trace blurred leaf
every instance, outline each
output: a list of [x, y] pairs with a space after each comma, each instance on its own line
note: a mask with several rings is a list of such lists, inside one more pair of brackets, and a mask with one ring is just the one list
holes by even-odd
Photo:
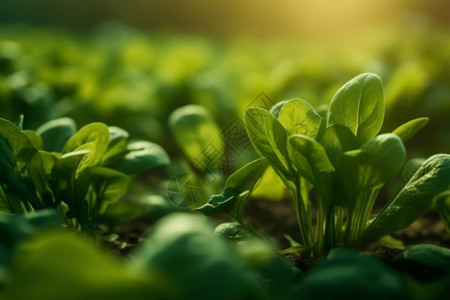
[[311, 268], [299, 287], [296, 298], [308, 300], [309, 299], [329, 300], [338, 299], [372, 299], [376, 300], [381, 299], [408, 299], [403, 290], [402, 282], [399, 276], [379, 260], [375, 258], [362, 256], [356, 252], [345, 249], [336, 249], [332, 251], [327, 259], [317, 263]]
[[445, 248], [434, 245], [428, 244], [419, 244], [412, 247], [399, 254], [395, 259], [397, 260], [407, 260], [416, 262], [421, 264], [439, 269], [444, 271], [450, 275], [450, 249]]
[[189, 214], [172, 214], [160, 221], [155, 228], [153, 234], [149, 236], [136, 252], [133, 258], [133, 263], [136, 269], [143, 270], [149, 267], [153, 267], [164, 271], [178, 287], [182, 295], [188, 299], [200, 299], [209, 298], [213, 294], [215, 299], [251, 299], [262, 297], [259, 286], [252, 274], [244, 270], [238, 259], [232, 253], [225, 242], [214, 234], [206, 218]]
[[64, 146], [69, 139], [76, 133], [77, 129], [75, 122], [70, 118], [60, 118], [48, 122], [40, 126], [35, 132], [40, 135], [43, 141], [44, 145], [43, 150], [51, 152], [62, 152]]
[[154, 143], [149, 142], [145, 141], [135, 141], [127, 144], [126, 152], [122, 159], [118, 160], [114, 163], [107, 166], [127, 174], [136, 174], [144, 172], [157, 167], [169, 164], [170, 160], [165, 150], [160, 146]]
[[38, 236], [23, 245], [22, 249], [16, 254], [10, 282], [5, 286], [4, 293], [8, 299], [58, 300], [62, 299], [69, 300], [87, 299], [91, 300], [110, 299], [137, 299], [141, 300], [148, 299], [177, 298], [176, 291], [168, 279], [162, 274], [150, 269], [146, 272], [136, 273], [126, 267], [123, 263], [104, 253], [90, 241], [68, 232], [56, 231]]
[[70, 152], [84, 150], [89, 150], [80, 162], [77, 171], [77, 175], [86, 168], [94, 166], [100, 163], [102, 157], [106, 151], [108, 146], [110, 137], [108, 127], [102, 123], [90, 123], [82, 128], [68, 140], [63, 149], [62, 153], [66, 154]]
[[219, 167], [224, 154], [224, 144], [222, 139], [220, 130], [210, 113], [205, 109], [198, 105], [188, 105], [174, 110], [169, 117], [169, 127], [178, 145], [196, 169], [204, 172]]

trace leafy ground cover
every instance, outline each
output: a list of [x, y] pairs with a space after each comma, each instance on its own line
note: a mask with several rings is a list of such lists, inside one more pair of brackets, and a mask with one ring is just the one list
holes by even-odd
[[[291, 53], [282, 43], [254, 53], [259, 44], [235, 42], [224, 48], [212, 41], [181, 37], [175, 42], [121, 28], [119, 37], [106, 30], [87, 40], [58, 33], [32, 30], [0, 31], [0, 299], [413, 299], [447, 299], [450, 289], [449, 211], [450, 159], [448, 152], [448, 69], [448, 39], [437, 30], [429, 43], [393, 38], [393, 46], [382, 46], [365, 54], [373, 60], [371, 66], [353, 65], [345, 55], [330, 65], [327, 53], [309, 51], [315, 47], [305, 42], [303, 53]], [[410, 45], [408, 59], [403, 61], [404, 48], [402, 43]], [[41, 47], [29, 46], [39, 35]]]

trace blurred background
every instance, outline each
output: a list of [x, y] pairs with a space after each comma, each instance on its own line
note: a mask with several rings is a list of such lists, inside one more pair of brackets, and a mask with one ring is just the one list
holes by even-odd
[[[292, 98], [302, 98], [318, 106], [328, 104], [339, 87], [347, 81], [362, 72], [373, 72], [379, 74], [385, 85], [387, 113], [383, 131], [388, 132], [404, 122], [417, 117], [428, 116], [431, 120], [425, 129], [407, 146], [410, 156], [429, 156], [435, 152], [450, 152], [450, 44], [449, 27], [450, 3], [445, 0], [367, 0], [317, 1], [309, 0], [259, 1], [212, 1], [190, 0], [181, 1], [113, 0], [72, 1], [67, 0], [2, 0], [0, 4], [0, 116], [16, 122], [24, 114], [24, 127], [32, 129], [51, 119], [66, 116], [74, 118], [80, 126], [96, 120], [125, 128], [136, 138], [145, 138], [161, 144], [175, 158], [183, 153], [172, 138], [168, 138], [168, 118], [174, 109], [190, 104], [202, 105], [211, 115], [219, 130], [224, 130], [251, 105], [265, 105]], [[235, 157], [233, 169], [254, 154], [248, 151]]]

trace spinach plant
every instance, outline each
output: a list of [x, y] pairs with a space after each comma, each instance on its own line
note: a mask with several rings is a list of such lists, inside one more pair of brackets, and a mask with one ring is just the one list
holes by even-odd
[[127, 192], [130, 176], [168, 163], [169, 159], [165, 151], [158, 145], [145, 141], [128, 141], [129, 135], [123, 128], [109, 127], [102, 123], [91, 123], [78, 130], [73, 120], [68, 117], [51, 121], [39, 127], [36, 131], [24, 130], [5, 119], [0, 119], [0, 167], [0, 208], [4, 211], [12, 213], [23, 212], [31, 212], [47, 208], [55, 208], [63, 213], [69, 226], [76, 228], [92, 229], [100, 222], [101, 216], [109, 205], [118, 201]]
[[431, 206], [433, 197], [447, 188], [450, 181], [450, 155], [438, 154], [428, 158], [404, 184], [398, 193], [379, 214], [373, 217], [372, 210], [381, 188], [401, 170], [405, 162], [406, 154], [403, 142], [409, 139], [428, 122], [428, 118], [419, 118], [402, 125], [390, 133], [379, 134], [384, 118], [384, 93], [382, 81], [377, 75], [366, 73], [358, 76], [348, 82], [337, 91], [327, 110], [317, 111], [305, 100], [295, 99], [278, 103], [270, 111], [260, 108], [247, 108], [245, 118], [246, 129], [254, 148], [262, 157], [244, 166], [229, 177], [222, 194], [213, 196], [200, 210], [207, 214], [226, 212], [250, 231], [255, 231], [244, 221], [243, 214], [246, 201], [267, 167], [271, 165], [293, 195], [294, 206], [300, 229], [302, 243], [290, 250], [321, 256], [337, 246], [356, 246], [369, 242], [373, 242], [410, 224]]

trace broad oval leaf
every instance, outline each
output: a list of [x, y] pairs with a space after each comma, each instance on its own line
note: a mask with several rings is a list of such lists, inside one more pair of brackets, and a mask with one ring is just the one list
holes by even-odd
[[322, 118], [307, 101], [300, 99], [292, 99], [283, 105], [279, 113], [278, 120], [288, 132], [289, 135], [294, 134], [300, 134], [308, 136], [312, 138], [316, 138], [322, 121]]
[[418, 118], [410, 121], [396, 128], [392, 133], [395, 134], [401, 138], [403, 142], [405, 142], [412, 138], [416, 133], [428, 123], [429, 119], [430, 118], [424, 117], [422, 118]]
[[128, 144], [126, 153], [122, 159], [108, 166], [123, 173], [128, 174], [136, 174], [144, 172], [159, 166], [167, 165], [171, 162], [166, 152], [162, 147], [157, 144], [146, 141], [135, 141]]
[[268, 159], [279, 175], [288, 180], [292, 177], [291, 173], [292, 169], [287, 150], [287, 137], [285, 129], [275, 117], [265, 109], [252, 107], [246, 110], [245, 117], [246, 130], [255, 149], [260, 155]]
[[99, 164], [102, 158], [108, 147], [110, 136], [108, 127], [102, 123], [92, 123], [83, 127], [73, 136], [68, 140], [63, 149], [63, 154], [65, 154], [73, 151], [88, 150], [91, 152], [85, 155], [79, 165], [77, 173], [79, 173], [85, 169]]
[[439, 269], [445, 271], [448, 275], [450, 272], [450, 249], [445, 248], [430, 244], [419, 244], [414, 246], [399, 254], [394, 260], [407, 260], [412, 261], [431, 267]]
[[356, 137], [360, 146], [375, 136], [381, 128], [384, 117], [384, 93], [382, 81], [376, 74], [364, 73], [352, 79], [342, 86], [335, 95], [330, 104], [327, 123], [327, 127], [333, 124], [340, 124], [349, 128]]
[[345, 198], [346, 204], [353, 205], [360, 194], [374, 188], [379, 188], [385, 183], [391, 179], [401, 170], [406, 158], [406, 154], [404, 146], [399, 137], [393, 134], [384, 134], [375, 137], [361, 147], [362, 149], [344, 152], [339, 161], [339, 175], [342, 180], [343, 186], [338, 188], [344, 188]]
[[77, 131], [77, 127], [73, 119], [69, 118], [60, 118], [48, 122], [40, 126], [35, 132], [40, 135], [43, 141], [44, 145], [43, 150], [51, 152], [61, 152], [63, 148], [66, 143]]
[[377, 170], [372, 176], [371, 180], [381, 182], [379, 183], [384, 183], [391, 179], [400, 171], [404, 164], [406, 159], [406, 150], [400, 138], [393, 134], [382, 134], [375, 137], [361, 147], [361, 151], [362, 151], [370, 155], [371, 159], [370, 163], [373, 169]]
[[427, 159], [405, 186], [383, 211], [379, 213], [375, 219], [362, 235], [359, 242], [372, 242], [377, 240], [384, 236], [397, 231], [409, 225], [432, 206], [433, 198], [442, 192], [448, 189], [450, 184], [450, 155], [446, 154], [437, 154]]
[[221, 137], [221, 132], [213, 117], [206, 109], [198, 105], [187, 105], [174, 110], [169, 117], [169, 127], [178, 145], [194, 167], [198, 170], [205, 172], [212, 169], [218, 168], [222, 162], [225, 149], [224, 143]]

